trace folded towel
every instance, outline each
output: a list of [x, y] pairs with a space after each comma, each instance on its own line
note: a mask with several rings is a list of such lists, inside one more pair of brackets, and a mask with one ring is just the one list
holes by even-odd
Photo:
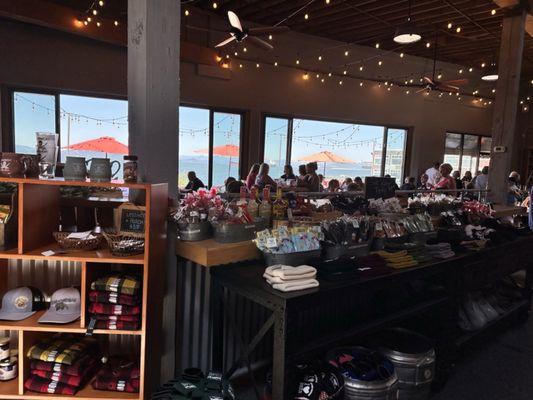
[[315, 279], [317, 274], [315, 273], [311, 273], [303, 275], [297, 278], [295, 277], [291, 277], [288, 279], [283, 279], [277, 276], [275, 276], [269, 275], [265, 273], [263, 276], [267, 281], [270, 284], [280, 284], [299, 281], [313, 279]]
[[317, 271], [314, 267], [303, 265], [296, 267], [281, 265], [278, 264], [267, 268], [266, 267], [265, 274], [274, 277], [278, 277], [285, 281], [303, 279], [308, 279], [310, 275], [314, 274], [316, 276]]
[[313, 288], [319, 286], [319, 282], [315, 279], [308, 279], [306, 280], [292, 281], [281, 284], [272, 284], [272, 288], [283, 292], [289, 292], [303, 290]]

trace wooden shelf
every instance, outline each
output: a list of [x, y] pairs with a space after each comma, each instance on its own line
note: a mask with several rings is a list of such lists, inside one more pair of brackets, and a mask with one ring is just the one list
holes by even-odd
[[137, 393], [129, 393], [109, 391], [101, 391], [93, 389], [89, 383], [85, 388], [77, 392], [75, 396], [69, 396], [53, 394], [41, 394], [28, 391], [25, 391], [23, 396], [20, 396], [20, 398], [36, 400], [43, 399], [67, 399], [84, 400], [102, 399], [113, 400], [133, 400], [140, 399], [140, 395]]
[[18, 393], [18, 379], [13, 379], [13, 380], [2, 382], [0, 382], [0, 399], [12, 399], [17, 397]]
[[261, 258], [261, 253], [256, 246], [251, 240], [235, 243], [219, 243], [212, 239], [195, 242], [187, 242], [176, 239], [176, 253], [178, 256], [194, 262], [205, 267], [209, 267], [245, 261], [256, 260]]
[[[39, 319], [46, 311], [39, 311], [30, 317], [21, 321], [0, 321], [0, 330], [12, 330], [38, 332], [51, 332], [55, 333], [59, 332], [74, 333], [79, 333], [84, 334], [87, 330], [81, 327], [79, 319], [71, 323], [65, 324], [42, 324], [38, 322]], [[96, 334], [119, 335], [141, 335], [143, 331], [105, 330], [98, 329], [93, 332]]]
[[120, 187], [145, 190], [154, 185], [146, 183], [126, 183], [122, 181], [103, 182], [77, 181], [66, 181], [62, 178], [56, 178], [48, 180], [40, 179], [16, 178], [5, 178], [0, 178], [0, 182], [9, 183], [38, 185], [55, 186], [68, 186], [91, 187], [113, 188]]
[[94, 251], [69, 251], [65, 254], [56, 254], [52, 256], [45, 256], [41, 253], [50, 250], [57, 252], [65, 251], [59, 248], [58, 243], [51, 243], [51, 244], [20, 254], [18, 253], [17, 249], [11, 249], [0, 253], [0, 258], [9, 259], [45, 260], [50, 261], [67, 261], [80, 262], [84, 261], [94, 263], [110, 263], [133, 264], [144, 264], [145, 260], [144, 254], [125, 257], [113, 256], [107, 248]]

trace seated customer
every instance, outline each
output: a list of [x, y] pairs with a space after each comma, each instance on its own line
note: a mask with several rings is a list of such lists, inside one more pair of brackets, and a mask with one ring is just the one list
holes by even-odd
[[365, 191], [365, 185], [361, 177], [356, 177], [354, 180], [354, 182], [357, 186], [359, 191]]
[[340, 187], [340, 184], [338, 180], [336, 179], [331, 179], [328, 183], [327, 191], [330, 192], [335, 192], [339, 191]]
[[318, 176], [316, 172], [318, 166], [316, 162], [311, 162], [306, 165], [306, 170], [307, 174], [303, 179], [298, 181], [298, 186], [305, 188], [308, 192], [319, 192], [320, 186], [320, 181]]
[[419, 190], [429, 190], [433, 189], [432, 185], [429, 183], [429, 179], [427, 174], [423, 173], [420, 177], [420, 183], [418, 187], [416, 188]]
[[261, 191], [265, 186], [270, 185], [272, 191], [277, 189], [277, 185], [275, 181], [269, 176], [269, 166], [267, 163], [263, 163], [260, 167], [259, 172], [257, 176], [255, 184]]
[[185, 190], [194, 191], [196, 191], [201, 188], [204, 188], [205, 186], [201, 180], [197, 177], [195, 172], [193, 171], [189, 171], [188, 174], [188, 179], [189, 181], [185, 188]]
[[344, 180], [342, 186], [341, 184], [341, 189], [343, 190], [347, 190], [349, 185], [349, 184], [353, 183], [353, 181], [350, 177], [346, 177]]
[[286, 180], [294, 180], [298, 178], [294, 175], [292, 166], [290, 165], [285, 165], [284, 169], [284, 173], [281, 177], [281, 179]]
[[458, 171], [454, 171], [452, 175], [452, 176], [455, 180], [456, 184], [456, 188], [459, 189], [464, 189], [463, 182], [461, 179], [460, 172]]
[[303, 180], [307, 174], [306, 169], [306, 165], [302, 164], [303, 165], [299, 165], [298, 170], [299, 175], [298, 178], [299, 180]]
[[246, 185], [244, 183], [240, 181], [234, 180], [235, 181], [231, 181], [226, 187], [226, 192], [229, 193], [236, 194], [240, 193], [241, 186], [242, 187]]
[[415, 179], [414, 177], [406, 177], [404, 182], [400, 188], [400, 190], [416, 190]]
[[259, 172], [260, 166], [260, 165], [256, 163], [254, 164], [253, 164], [246, 179], [246, 185], [249, 190], [255, 185], [256, 178]]

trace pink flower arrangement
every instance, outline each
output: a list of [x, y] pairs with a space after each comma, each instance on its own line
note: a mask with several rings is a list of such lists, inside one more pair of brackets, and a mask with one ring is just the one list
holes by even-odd
[[219, 218], [223, 215], [225, 207], [225, 202], [218, 194], [216, 188], [208, 189], [199, 189], [198, 191], [189, 193], [181, 200], [178, 211], [174, 217], [176, 220], [186, 222], [195, 222], [210, 219]]

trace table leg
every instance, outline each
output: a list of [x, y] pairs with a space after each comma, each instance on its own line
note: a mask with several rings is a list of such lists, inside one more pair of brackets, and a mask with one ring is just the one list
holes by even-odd
[[212, 369], [218, 372], [222, 372], [224, 367], [224, 290], [223, 286], [219, 284], [215, 278], [212, 279], [211, 296], [211, 308], [212, 316], [211, 321], [213, 321], [212, 330]]
[[276, 308], [275, 315], [273, 345], [273, 366], [272, 389], [272, 400], [283, 400], [286, 389], [286, 331], [287, 327], [286, 314], [286, 310], [284, 307]]

